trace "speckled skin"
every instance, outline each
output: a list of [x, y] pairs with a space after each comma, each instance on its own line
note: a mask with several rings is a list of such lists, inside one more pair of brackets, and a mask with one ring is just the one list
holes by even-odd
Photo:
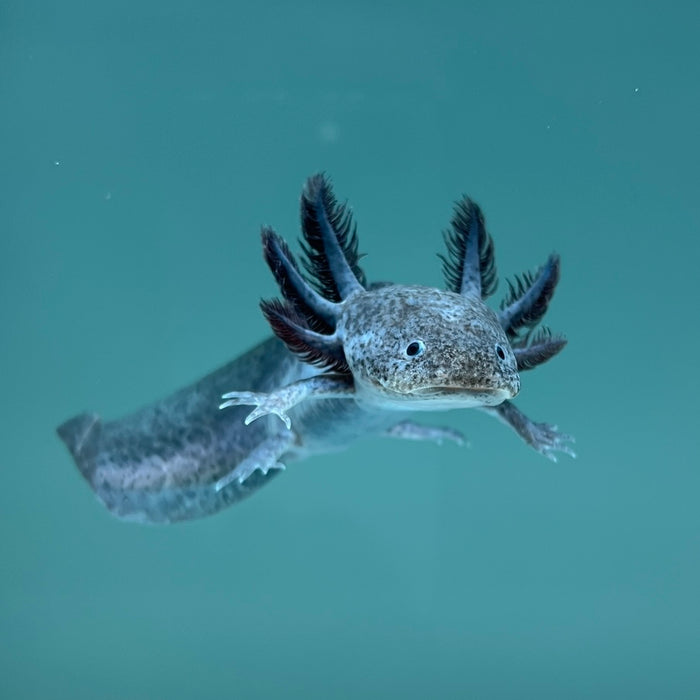
[[[418, 410], [495, 405], [518, 394], [520, 385], [515, 358], [496, 316], [480, 299], [426, 287], [396, 285], [356, 294], [344, 302], [338, 327], [347, 360], [352, 372], [358, 397], [386, 408], [392, 405], [403, 410]], [[425, 350], [419, 357], [411, 357], [405, 352], [410, 343], [417, 340], [424, 342]], [[505, 358], [501, 360], [495, 350], [498, 345], [504, 350]]]
[[237, 483], [217, 493], [212, 485], [232, 469], [271, 429], [279, 429], [273, 418], [241, 429], [246, 410], [219, 411], [217, 407], [221, 393], [233, 386], [253, 386], [261, 390], [272, 389], [294, 372], [297, 363], [279, 340], [270, 339], [236, 360], [167, 398], [121, 419], [104, 423], [95, 414], [82, 414], [61, 425], [57, 431], [70, 450], [82, 474], [105, 506], [118, 517], [145, 522], [171, 522], [209, 514], [240, 500], [274, 477], [274, 471], [265, 476], [258, 472], [243, 484]]
[[[295, 442], [281, 457], [283, 464], [317, 453], [341, 450], [360, 437], [385, 433], [403, 421], [405, 410], [433, 410], [498, 404], [518, 393], [520, 382], [511, 349], [494, 313], [479, 300], [420, 286], [389, 286], [358, 294], [345, 302], [339, 328], [356, 387], [356, 400], [324, 399], [304, 402], [290, 410]], [[280, 471], [255, 471], [242, 482], [234, 480], [219, 491], [214, 485], [233, 471], [249, 453], [271, 435], [287, 431], [277, 416], [266, 416], [247, 425], [242, 422], [250, 409], [240, 406], [218, 411], [219, 396], [233, 388], [265, 393], [322, 372], [300, 361], [278, 340], [271, 338], [236, 360], [165, 399], [121, 419], [104, 423], [95, 414], [82, 414], [58, 428], [83, 475], [105, 506], [118, 517], [141, 522], [172, 522], [210, 515], [251, 495]], [[416, 338], [427, 345], [423, 356], [408, 358], [404, 349]], [[499, 344], [508, 352], [505, 361], [500, 361], [494, 349]]]
[[143, 522], [172, 522], [207, 516], [245, 498], [273, 478], [286, 463], [313, 454], [343, 449], [361, 436], [381, 434], [406, 439], [463, 441], [457, 430], [424, 426], [405, 420], [406, 411], [480, 407], [508, 424], [533, 448], [553, 459], [555, 450], [572, 455], [568, 437], [549, 424], [532, 422], [509, 401], [521, 390], [518, 369], [530, 369], [558, 353], [566, 341], [545, 333], [531, 338], [531, 331], [544, 315], [559, 277], [559, 258], [553, 255], [537, 274], [520, 278], [498, 316], [482, 301], [496, 288], [492, 246], [480, 208], [466, 197], [456, 204], [444, 267], [449, 291], [406, 285], [367, 285], [360, 267], [353, 225], [348, 211], [336, 203], [325, 176], [310, 177], [302, 197], [302, 229], [305, 235], [306, 277], [302, 274], [285, 242], [266, 226], [262, 233], [264, 254], [284, 299], [262, 303], [263, 312], [279, 338], [271, 338], [201, 380], [152, 405], [123, 418], [103, 423], [96, 414], [80, 414], [57, 428], [81, 472], [102, 503], [118, 517]]
[[[276, 416], [269, 416], [245, 426], [243, 421], [250, 409], [241, 406], [219, 411], [220, 396], [226, 391], [235, 388], [265, 392], [320, 372], [296, 359], [278, 339], [270, 338], [242, 356], [171, 396], [118, 420], [103, 422], [96, 414], [81, 414], [59, 426], [58, 433], [69, 449], [80, 471], [99, 499], [113, 514], [123, 519], [139, 522], [168, 523], [210, 515], [247, 497], [276, 476], [280, 470], [254, 471], [243, 483], [235, 480], [221, 490], [214, 488], [217, 481], [230, 473], [258, 445], [271, 435], [287, 430]], [[297, 442], [283, 455], [282, 462], [288, 462], [321, 452], [337, 451], [361, 436], [381, 433], [400, 421], [402, 416], [359, 406], [356, 402], [330, 399], [305, 403], [291, 410]]]

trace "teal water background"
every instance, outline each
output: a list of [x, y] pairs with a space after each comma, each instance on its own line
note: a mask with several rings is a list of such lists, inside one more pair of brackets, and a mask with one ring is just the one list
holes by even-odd
[[[3, 463], [0, 473], [0, 698], [19, 698], [700, 698], [700, 473], [698, 411], [699, 66], [697, 3], [197, 2], [47, 3], [8, 1], [0, 10], [1, 175], [0, 293]], [[112, 419], [183, 386], [251, 346], [268, 333], [256, 302], [276, 291], [259, 251], [259, 224], [270, 223], [291, 242], [298, 236], [298, 196], [305, 176], [322, 169], [332, 174], [338, 194], [353, 204], [369, 278], [442, 286], [438, 253], [454, 199], [466, 191], [484, 207], [502, 279], [538, 266], [553, 249], [563, 256], [563, 277], [546, 321], [571, 341], [561, 357], [525, 376], [517, 404], [533, 418], [556, 423], [576, 436], [579, 459], [549, 463], [484, 414], [466, 411], [425, 417], [464, 430], [472, 447], [365, 440], [343, 453], [298, 463], [253, 498], [214, 517], [177, 526], [147, 527], [120, 523], [97, 504], [53, 430], [60, 421], [87, 408]]]

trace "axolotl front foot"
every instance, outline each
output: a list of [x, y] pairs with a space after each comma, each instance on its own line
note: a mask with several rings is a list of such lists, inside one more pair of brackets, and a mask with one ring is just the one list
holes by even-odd
[[233, 391], [223, 394], [220, 409], [236, 406], [253, 405], [254, 409], [245, 419], [245, 426], [266, 415], [277, 415], [284, 423], [287, 430], [271, 435], [250, 452], [247, 457], [238, 464], [233, 471], [218, 481], [215, 486], [217, 493], [235, 481], [242, 483], [257, 469], [266, 475], [270, 469], [285, 469], [280, 459], [297, 438], [292, 428], [288, 411], [306, 399], [333, 398], [350, 398], [354, 391], [352, 381], [347, 378], [334, 375], [320, 375], [295, 382], [270, 392]]
[[524, 414], [510, 401], [505, 401], [496, 407], [484, 407], [483, 410], [496, 417], [509, 426], [528, 444], [541, 454], [553, 461], [557, 461], [556, 452], [561, 452], [575, 459], [576, 455], [570, 444], [575, 441], [573, 436], [560, 432], [556, 426], [546, 423], [533, 421]]
[[345, 376], [333, 375], [321, 375], [297, 381], [268, 393], [244, 391], [232, 391], [222, 395], [223, 402], [219, 405], [219, 409], [224, 409], [229, 407], [251, 405], [256, 407], [245, 419], [246, 426], [255, 420], [267, 415], [277, 415], [284, 423], [287, 429], [291, 430], [291, 420], [287, 412], [306, 399], [337, 398], [351, 398], [354, 393], [354, 387], [351, 379]]

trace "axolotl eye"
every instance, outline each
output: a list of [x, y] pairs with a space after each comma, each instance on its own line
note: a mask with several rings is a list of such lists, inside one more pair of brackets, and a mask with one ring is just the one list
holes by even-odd
[[417, 357], [421, 355], [425, 352], [425, 343], [421, 340], [415, 340], [410, 342], [406, 348], [405, 353], [408, 357], [413, 358]]
[[505, 360], [506, 356], [506, 355], [505, 351], [501, 345], [496, 344], [495, 349], [497, 355], [500, 360]]

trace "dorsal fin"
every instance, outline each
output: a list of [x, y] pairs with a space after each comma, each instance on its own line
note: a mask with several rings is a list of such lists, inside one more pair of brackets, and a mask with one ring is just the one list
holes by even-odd
[[443, 262], [443, 272], [448, 290], [463, 295], [471, 295], [483, 298], [490, 296], [495, 291], [497, 284], [494, 247], [493, 242], [485, 227], [485, 221], [481, 208], [466, 195], [456, 202], [450, 229], [443, 233], [447, 249], [447, 255], [439, 255]]
[[365, 276], [359, 265], [356, 228], [350, 211], [346, 204], [338, 205], [327, 177], [323, 174], [317, 174], [307, 180], [301, 199], [301, 222], [304, 238], [302, 245], [306, 258], [304, 266], [309, 274], [311, 283], [323, 297], [333, 302], [340, 302], [351, 294], [364, 289], [365, 283]]

